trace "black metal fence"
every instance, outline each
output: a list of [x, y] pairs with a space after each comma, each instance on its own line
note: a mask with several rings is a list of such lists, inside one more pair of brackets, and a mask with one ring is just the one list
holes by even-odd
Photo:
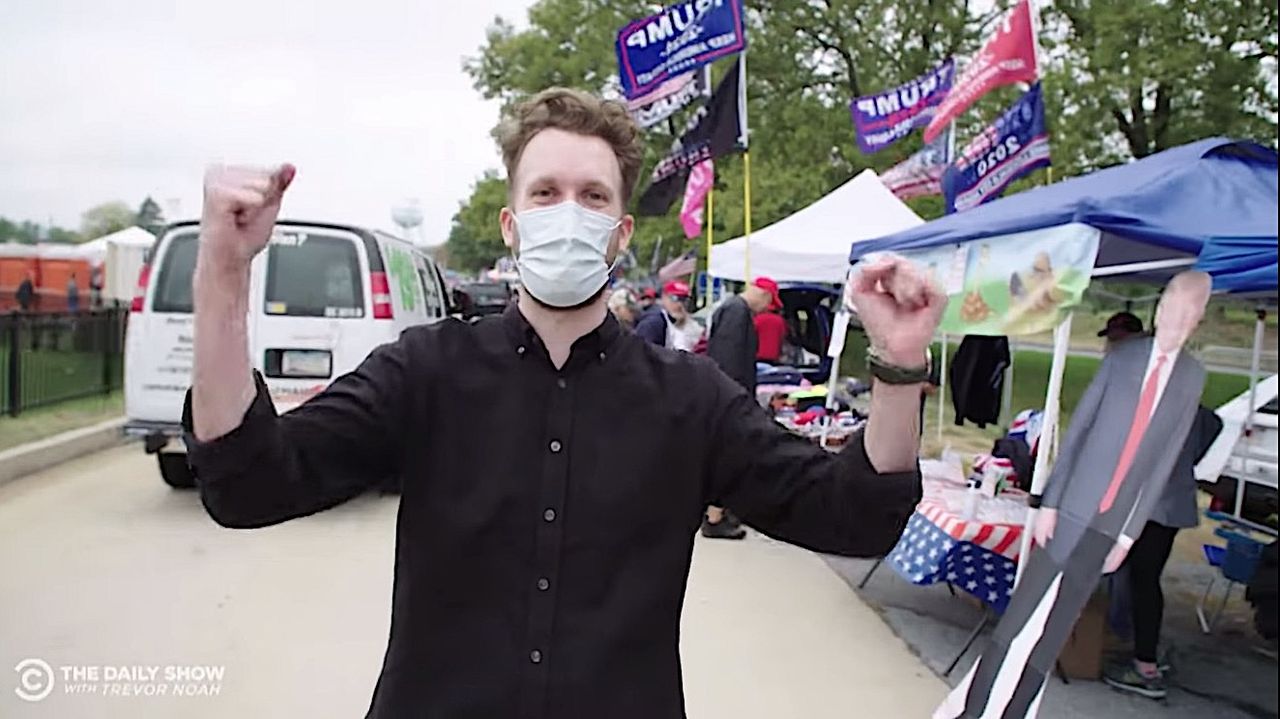
[[0, 383], [0, 410], [15, 417], [23, 410], [49, 405], [72, 399], [108, 393], [123, 386], [124, 333], [128, 315], [127, 308], [111, 308], [71, 314], [63, 313], [11, 313], [0, 316], [0, 369], [3, 379]]

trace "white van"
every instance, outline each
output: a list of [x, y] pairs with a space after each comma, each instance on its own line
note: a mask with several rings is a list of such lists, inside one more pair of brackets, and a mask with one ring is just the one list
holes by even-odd
[[[440, 320], [452, 311], [441, 275], [435, 263], [416, 246], [388, 234], [345, 225], [280, 220], [266, 249], [255, 258], [251, 267], [249, 341], [252, 365], [262, 373], [278, 411], [287, 411], [325, 388], [332, 380], [354, 369], [377, 346], [395, 340], [406, 327]], [[191, 380], [193, 353], [192, 276], [197, 254], [198, 222], [184, 222], [169, 226], [155, 246], [150, 259], [140, 274], [127, 329], [125, 368], [126, 433], [145, 438], [145, 452], [157, 454], [162, 479], [174, 488], [194, 486], [180, 436], [183, 401]]]

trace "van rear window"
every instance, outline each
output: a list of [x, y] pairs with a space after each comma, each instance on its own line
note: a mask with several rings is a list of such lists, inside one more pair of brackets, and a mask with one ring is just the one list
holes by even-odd
[[273, 241], [269, 246], [264, 310], [269, 315], [341, 318], [359, 318], [365, 315], [364, 296], [356, 243], [346, 238], [312, 234], [290, 233]]
[[193, 313], [193, 299], [192, 280], [198, 249], [197, 233], [174, 235], [169, 241], [156, 281], [152, 311], [159, 313]]

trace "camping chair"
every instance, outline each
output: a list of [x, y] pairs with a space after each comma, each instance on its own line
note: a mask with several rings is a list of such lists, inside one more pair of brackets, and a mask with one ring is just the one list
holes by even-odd
[[1208, 544], [1203, 545], [1203, 551], [1208, 564], [1218, 569], [1226, 583], [1225, 589], [1211, 620], [1206, 618], [1206, 609], [1210, 595], [1218, 579], [1216, 575], [1211, 577], [1196, 607], [1197, 616], [1203, 633], [1210, 634], [1213, 627], [1220, 618], [1229, 600], [1233, 588], [1238, 584], [1243, 587], [1247, 587], [1259, 564], [1263, 544], [1243, 533], [1221, 527], [1215, 530], [1215, 535], [1228, 540], [1225, 547]]

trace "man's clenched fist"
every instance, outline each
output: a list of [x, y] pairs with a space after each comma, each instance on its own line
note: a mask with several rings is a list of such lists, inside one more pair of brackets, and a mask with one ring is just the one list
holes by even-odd
[[908, 260], [893, 254], [864, 262], [846, 289], [846, 299], [856, 310], [873, 348], [888, 362], [907, 367], [917, 367], [925, 363], [926, 350], [939, 324], [947, 304], [947, 296]]
[[208, 168], [204, 180], [204, 199], [200, 233], [202, 254], [221, 265], [237, 269], [246, 267], [255, 255], [268, 243], [280, 209], [283, 194], [294, 178], [297, 169], [289, 163], [273, 168], [216, 165]]

